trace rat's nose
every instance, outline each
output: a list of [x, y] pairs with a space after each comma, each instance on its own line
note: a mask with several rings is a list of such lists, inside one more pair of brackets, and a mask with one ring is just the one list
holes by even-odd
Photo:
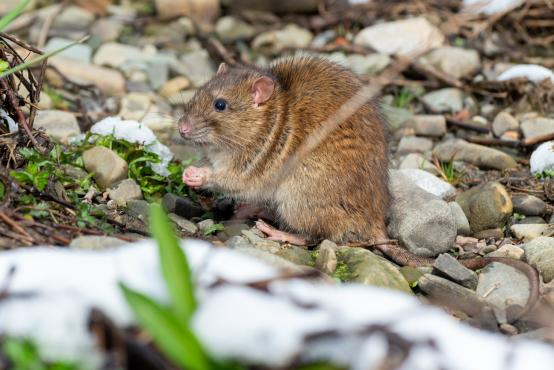
[[191, 121], [185, 118], [181, 118], [179, 121], [179, 131], [181, 135], [182, 136], [186, 138], [191, 132], [192, 130], [192, 126]]

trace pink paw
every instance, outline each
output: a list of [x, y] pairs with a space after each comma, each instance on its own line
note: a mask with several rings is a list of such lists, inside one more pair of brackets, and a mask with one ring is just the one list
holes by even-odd
[[206, 185], [208, 181], [209, 176], [211, 172], [207, 167], [201, 167], [189, 166], [184, 170], [183, 175], [183, 181], [187, 186], [195, 188], [201, 187]]

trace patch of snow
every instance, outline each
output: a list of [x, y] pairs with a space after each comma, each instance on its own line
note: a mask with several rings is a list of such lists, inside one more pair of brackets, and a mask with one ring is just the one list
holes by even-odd
[[168, 176], [169, 174], [167, 167], [173, 157], [172, 153], [168, 147], [159, 142], [153, 131], [145, 125], [133, 120], [123, 120], [118, 117], [108, 117], [93, 125], [90, 130], [91, 133], [102, 135], [109, 135], [113, 134], [115, 138], [125, 140], [132, 143], [137, 143], [145, 146], [146, 151], [157, 154], [162, 162], [154, 164], [154, 163], [149, 164], [155, 172], [163, 176]]
[[[192, 320], [194, 330], [209, 353], [221, 360], [232, 359], [263, 366], [285, 366], [293, 359], [301, 362], [326, 361], [354, 370], [378, 369], [387, 359], [395, 336], [400, 336], [412, 346], [405, 361], [398, 369], [423, 370], [504, 370], [509, 357], [511, 370], [525, 370], [532, 364], [533, 370], [549, 370], [554, 362], [554, 347], [522, 339], [516, 340], [478, 330], [460, 323], [440, 309], [424, 305], [412, 296], [400, 292], [355, 284], [333, 285], [294, 279], [273, 281], [265, 291], [237, 284], [269, 279], [279, 276], [280, 271], [240, 252], [213, 247], [202, 241], [187, 240], [182, 243], [198, 285], [199, 307]], [[48, 247], [24, 248], [0, 253], [0, 282], [13, 265], [17, 269], [9, 286], [9, 296], [0, 303], [0, 335], [25, 336], [35, 341], [46, 360], [80, 360], [84, 369], [98, 368], [103, 358], [86, 326], [91, 307], [96, 307], [103, 311], [120, 327], [128, 327], [134, 320], [117, 286], [121, 281], [165, 304], [168, 300], [157, 256], [157, 248], [151, 239], [137, 243], [105, 251], [83, 251]], [[230, 284], [212, 285], [223, 280]]]
[[509, 68], [498, 76], [496, 80], [503, 81], [520, 77], [525, 77], [529, 80], [535, 83], [538, 83], [546, 79], [550, 79], [554, 84], [554, 73], [549, 69], [545, 67], [539, 65], [531, 64], [520, 64]]
[[491, 15], [497, 13], [509, 11], [519, 6], [524, 3], [524, 0], [463, 0], [463, 11], [467, 12], [476, 13], [483, 13], [487, 15]]
[[12, 133], [18, 132], [19, 128], [18, 124], [9, 116], [5, 110], [1, 109], [0, 110], [0, 118], [5, 120], [7, 122], [8, 126], [9, 132]]
[[530, 159], [530, 165], [531, 173], [534, 174], [540, 173], [546, 170], [554, 170], [554, 141], [549, 141], [542, 144], [536, 149], [532, 152]]
[[452, 185], [445, 181], [433, 175], [426, 171], [418, 169], [402, 169], [398, 172], [401, 172], [411, 179], [417, 186], [430, 193], [443, 199], [451, 196], [455, 195], [456, 191]]

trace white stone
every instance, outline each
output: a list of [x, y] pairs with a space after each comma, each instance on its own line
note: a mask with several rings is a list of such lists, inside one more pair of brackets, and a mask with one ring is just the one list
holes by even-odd
[[524, 0], [463, 0], [463, 6], [462, 10], [466, 12], [473, 13], [483, 13], [489, 15], [497, 13], [506, 12], [515, 8], [519, 6], [524, 3]]
[[422, 17], [418, 17], [395, 21], [382, 23], [365, 28], [358, 33], [354, 40], [354, 44], [366, 47], [370, 47], [380, 53], [389, 54], [406, 54], [421, 53], [426, 51], [443, 45], [445, 39], [442, 33], [426, 19]]
[[305, 48], [309, 45], [313, 38], [313, 34], [308, 30], [300, 27], [295, 24], [289, 24], [282, 29], [264, 32], [258, 35], [252, 42], [252, 48], [258, 50], [263, 50], [271, 53], [276, 54], [287, 48], [294, 48], [296, 49]]
[[122, 44], [115, 42], [111, 42], [102, 44], [96, 52], [93, 59], [94, 64], [101, 66], [107, 66], [117, 68], [121, 67], [125, 62], [143, 59], [143, 53], [141, 49], [131, 45]]
[[73, 114], [68, 112], [55, 110], [45, 110], [43, 111], [38, 111], [34, 123], [34, 127], [44, 129], [48, 135], [61, 142], [67, 143], [69, 139], [80, 134], [81, 132], [77, 120]]
[[403, 169], [398, 171], [404, 174], [410, 178], [417, 186], [430, 193], [443, 199], [450, 197], [456, 194], [456, 191], [454, 187], [446, 181], [442, 180], [426, 171], [418, 169]]
[[480, 60], [478, 52], [475, 50], [448, 46], [434, 49], [419, 59], [424, 63], [428, 63], [439, 70], [456, 78], [469, 77], [475, 73], [480, 68]]
[[530, 159], [530, 165], [531, 173], [534, 174], [540, 173], [546, 170], [554, 170], [554, 141], [549, 141], [542, 144], [536, 149], [532, 152]]
[[517, 65], [510, 68], [505, 71], [498, 76], [496, 80], [503, 81], [520, 77], [525, 77], [534, 83], [538, 83], [546, 79], [550, 79], [554, 84], [554, 73], [549, 69], [545, 67], [539, 65], [531, 64], [520, 64], [522, 65]]

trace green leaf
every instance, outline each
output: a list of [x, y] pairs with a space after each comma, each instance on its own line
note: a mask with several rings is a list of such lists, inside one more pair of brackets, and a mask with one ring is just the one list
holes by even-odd
[[20, 15], [30, 2], [30, 0], [24, 0], [18, 4], [15, 8], [3, 17], [0, 20], [0, 31], [4, 30], [12, 21]]
[[29, 67], [41, 62], [46, 59], [63, 51], [73, 46], [85, 42], [89, 37], [88, 35], [80, 40], [71, 43], [63, 47], [53, 51], [45, 53], [29, 61], [20, 64], [12, 68], [0, 73], [0, 78], [3, 78], [9, 75], [22, 70], [29, 68]]
[[25, 171], [10, 171], [10, 176], [14, 178], [17, 181], [21, 183], [32, 184], [33, 182], [33, 175]]
[[45, 188], [48, 183], [49, 177], [49, 173], [47, 172], [41, 172], [36, 175], [33, 180], [33, 184], [37, 189], [41, 191], [45, 189]]
[[162, 270], [172, 301], [172, 308], [179, 319], [187, 323], [196, 308], [196, 299], [194, 295], [194, 289], [192, 281], [192, 276], [186, 255], [181, 248], [177, 239], [173, 228], [161, 205], [157, 204], [152, 204], [150, 208], [150, 223], [151, 233], [158, 243]]
[[195, 336], [184, 322], [180, 320], [170, 311], [144, 295], [130, 289], [123, 284], [119, 284], [125, 297], [141, 326], [144, 327], [153, 338], [156, 343], [164, 352], [171, 359], [178, 365], [191, 370], [209, 370], [213, 368], [203, 349]]
[[10, 67], [9, 63], [6, 61], [2, 59], [0, 59], [0, 73], [4, 71]]
[[0, 183], [0, 201], [4, 199], [5, 193], [5, 186], [3, 182], [1, 180]]
[[219, 223], [218, 223], [209, 227], [204, 231], [204, 235], [207, 236], [215, 233], [219, 231], [223, 231], [224, 229], [224, 225]]

